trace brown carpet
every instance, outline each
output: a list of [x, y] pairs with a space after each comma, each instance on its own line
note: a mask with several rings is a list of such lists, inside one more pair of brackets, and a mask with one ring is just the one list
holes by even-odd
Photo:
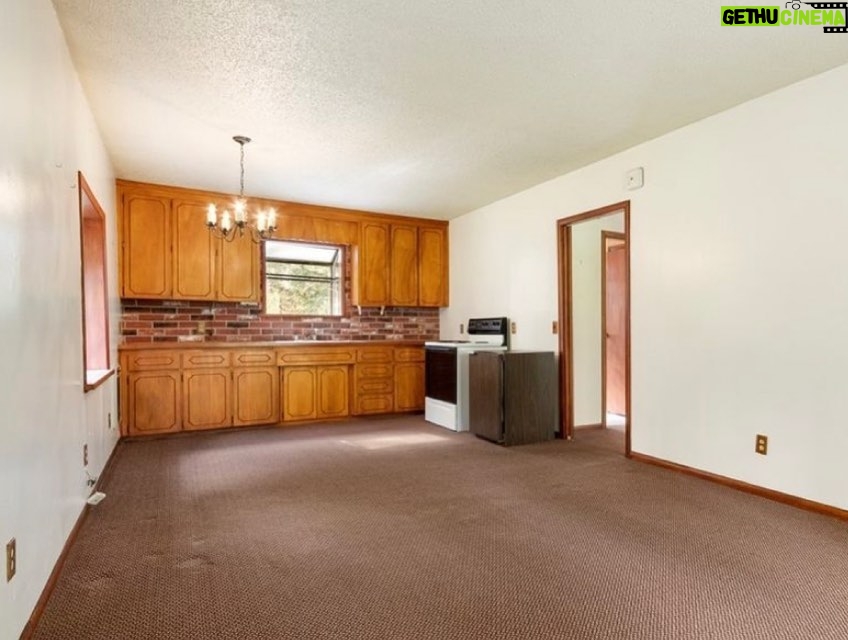
[[266, 429], [124, 443], [118, 451], [104, 501], [90, 513], [35, 635], [38, 640], [101, 639], [519, 639], [565, 638], [642, 639], [848, 639], [848, 524], [623, 458], [620, 432], [581, 432], [576, 440], [505, 449], [465, 434], [448, 433], [417, 416], [283, 429]]

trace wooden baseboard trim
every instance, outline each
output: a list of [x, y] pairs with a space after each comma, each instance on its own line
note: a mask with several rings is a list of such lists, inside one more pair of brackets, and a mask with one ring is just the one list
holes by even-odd
[[631, 452], [631, 459], [685, 474], [729, 487], [741, 491], [788, 505], [801, 509], [843, 520], [848, 520], [848, 511], [839, 508], [752, 484], [747, 483], [727, 477], [639, 453]]
[[574, 430], [584, 430], [601, 429], [605, 428], [603, 423], [595, 423], [597, 424], [577, 425], [574, 426]]
[[[91, 505], [85, 504], [74, 526], [68, 536], [60, 554], [28, 621], [20, 635], [20, 640], [30, 640], [35, 631], [46, 606], [52, 594], [70, 551], [76, 540], [90, 510]], [[116, 453], [122, 443], [122, 439], [118, 439], [92, 491], [97, 491], [104, 484], [104, 480], [111, 474]]]

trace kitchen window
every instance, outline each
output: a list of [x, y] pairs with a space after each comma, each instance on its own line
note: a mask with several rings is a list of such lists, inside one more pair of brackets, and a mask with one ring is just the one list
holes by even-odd
[[265, 313], [279, 315], [306, 315], [337, 316], [342, 314], [342, 285], [343, 250], [340, 246], [269, 240], [265, 242]]

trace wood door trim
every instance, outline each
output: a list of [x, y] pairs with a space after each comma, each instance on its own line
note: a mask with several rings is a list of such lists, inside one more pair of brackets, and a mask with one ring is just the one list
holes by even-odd
[[558, 437], [572, 439], [574, 434], [573, 395], [573, 308], [571, 277], [571, 253], [572, 237], [571, 228], [574, 224], [622, 211], [624, 218], [625, 260], [626, 267], [625, 284], [625, 336], [626, 340], [625, 359], [626, 422], [625, 427], [625, 456], [631, 457], [632, 400], [631, 383], [630, 260], [630, 201], [627, 200], [557, 220], [558, 264], [559, 348], [560, 400], [560, 430]]
[[607, 354], [606, 339], [607, 309], [606, 292], [607, 274], [606, 255], [610, 245], [609, 240], [616, 240], [626, 244], [626, 237], [624, 233], [605, 230], [601, 230], [601, 335], [601, 427], [607, 428], [606, 394], [607, 390]]

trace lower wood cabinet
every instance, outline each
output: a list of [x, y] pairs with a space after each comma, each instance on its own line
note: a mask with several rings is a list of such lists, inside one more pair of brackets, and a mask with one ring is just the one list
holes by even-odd
[[263, 347], [234, 349], [214, 348], [132, 349], [121, 353], [120, 414], [122, 433], [131, 436], [314, 420], [422, 410], [424, 402], [424, 349], [408, 346], [370, 345], [362, 348], [338, 346]]
[[315, 419], [342, 417], [349, 415], [349, 367], [345, 365], [328, 365], [324, 366], [308, 366], [284, 367], [282, 375], [282, 421], [299, 421]]
[[396, 363], [394, 367], [394, 411], [401, 412], [423, 410], [424, 406], [424, 385], [425, 381], [424, 370], [424, 363], [418, 362], [409, 362], [405, 363]]
[[394, 411], [399, 412], [424, 410], [425, 380], [424, 360], [425, 358], [424, 349], [416, 347], [404, 347], [395, 349], [394, 354]]
[[230, 369], [201, 369], [185, 371], [183, 375], [183, 430], [215, 429], [232, 425], [232, 375]]
[[182, 426], [180, 395], [181, 397], [180, 371], [143, 371], [135, 373], [129, 373], [125, 387], [127, 395], [124, 404], [125, 422], [128, 426], [130, 435], [140, 435], [164, 433], [179, 431]]
[[233, 424], [237, 426], [273, 424], [279, 421], [279, 371], [277, 367], [257, 367], [255, 368], [234, 368], [233, 373]]

